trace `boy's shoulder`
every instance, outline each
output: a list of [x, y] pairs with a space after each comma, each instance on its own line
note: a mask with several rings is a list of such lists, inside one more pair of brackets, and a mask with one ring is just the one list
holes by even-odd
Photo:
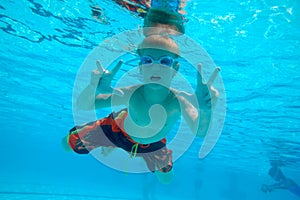
[[115, 88], [115, 94], [118, 94], [122, 96], [131, 96], [136, 90], [137, 92], [137, 89], [141, 87], [144, 84], [135, 84], [137, 85], [132, 85], [123, 87]]

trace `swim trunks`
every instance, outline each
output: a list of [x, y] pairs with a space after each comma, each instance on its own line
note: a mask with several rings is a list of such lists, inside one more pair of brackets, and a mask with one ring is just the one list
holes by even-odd
[[121, 148], [130, 153], [134, 156], [138, 156], [143, 157], [146, 163], [149, 170], [153, 172], [156, 170], [163, 172], [169, 172], [172, 168], [172, 151], [166, 148], [166, 140], [165, 138], [157, 142], [152, 143], [148, 144], [140, 144], [134, 141], [124, 130], [124, 121], [129, 113], [124, 109], [116, 113], [114, 112], [108, 116], [99, 120], [85, 124], [85, 125], [73, 127], [69, 132], [68, 137], [68, 143], [73, 150], [77, 153], [82, 154], [87, 154], [94, 149], [101, 146], [110, 147], [117, 147]]

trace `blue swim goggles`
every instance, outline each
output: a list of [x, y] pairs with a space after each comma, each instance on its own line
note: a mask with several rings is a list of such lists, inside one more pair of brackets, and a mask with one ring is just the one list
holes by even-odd
[[173, 58], [169, 56], [162, 56], [159, 60], [155, 60], [150, 56], [142, 56], [141, 59], [141, 64], [144, 65], [150, 65], [156, 63], [163, 65], [163, 66], [172, 67], [172, 66], [174, 62], [174, 58]]

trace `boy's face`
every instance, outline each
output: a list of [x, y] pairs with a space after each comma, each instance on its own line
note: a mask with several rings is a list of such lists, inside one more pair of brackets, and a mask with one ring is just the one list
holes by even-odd
[[173, 68], [177, 65], [178, 65], [175, 59], [176, 59], [174, 54], [168, 51], [162, 49], [158, 49], [148, 48], [147, 49], [143, 49], [143, 50], [140, 56], [141, 60], [140, 65], [140, 70], [143, 76], [143, 80], [145, 84], [152, 83], [154, 83], [162, 85], [169, 88], [172, 80], [177, 71]]

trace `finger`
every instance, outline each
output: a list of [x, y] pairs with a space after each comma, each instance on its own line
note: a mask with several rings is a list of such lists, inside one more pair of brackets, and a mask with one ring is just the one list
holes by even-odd
[[212, 85], [218, 75], [219, 71], [220, 71], [220, 67], [217, 67], [214, 71], [210, 78], [209, 79], [207, 83], [207, 85]]
[[213, 96], [215, 96], [217, 99], [219, 96], [219, 91], [217, 89], [212, 86], [210, 86], [211, 94], [212, 92]]
[[100, 73], [101, 74], [102, 74], [106, 71], [102, 66], [99, 60], [96, 61], [97, 69]]
[[213, 89], [208, 93], [210, 94], [205, 95], [203, 98], [203, 102], [207, 103], [212, 102], [213, 102], [217, 101], [219, 96], [219, 92], [215, 89]]
[[203, 97], [202, 101], [205, 102], [206, 106], [207, 105], [211, 103], [213, 105], [218, 99], [219, 95], [219, 91], [212, 86], [210, 86], [210, 90], [206, 92], [209, 92], [204, 94], [206, 95], [203, 95]]
[[111, 71], [111, 72], [114, 76], [120, 69], [123, 63], [123, 62], [121, 59]]
[[202, 65], [200, 62], [197, 67], [198, 67], [198, 71], [197, 76], [198, 85], [201, 85], [199, 84], [204, 85], [203, 79], [202, 76], [203, 78], [202, 73], [203, 73], [202, 69]]

